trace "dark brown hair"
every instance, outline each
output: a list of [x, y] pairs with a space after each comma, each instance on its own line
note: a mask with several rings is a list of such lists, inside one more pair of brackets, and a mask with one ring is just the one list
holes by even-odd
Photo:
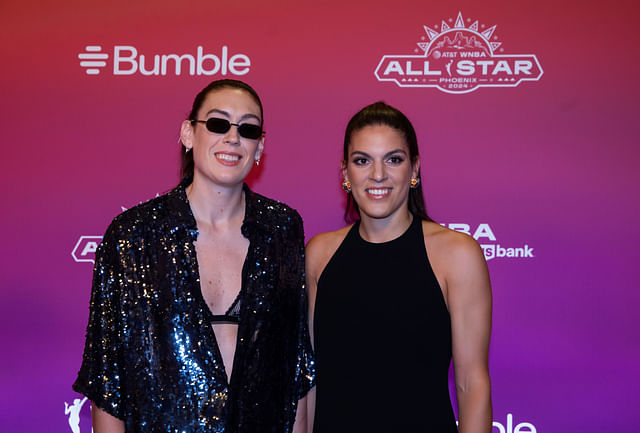
[[[192, 121], [197, 119], [198, 112], [202, 106], [209, 93], [226, 88], [239, 89], [248, 93], [255, 101], [258, 105], [260, 110], [261, 126], [265, 125], [264, 124], [263, 107], [260, 99], [256, 91], [250, 86], [242, 81], [230, 79], [223, 79], [214, 81], [209, 84], [198, 93], [194, 99], [191, 111], [186, 119]], [[193, 151], [186, 152], [186, 148], [183, 144], [180, 149], [181, 153], [181, 178], [192, 177], [194, 172], [194, 168]]]
[[[352, 117], [347, 126], [345, 133], [343, 155], [343, 159], [346, 163], [348, 159], [349, 146], [354, 133], [368, 126], [377, 125], [385, 125], [400, 131], [403, 135], [409, 151], [409, 156], [412, 164], [419, 159], [419, 152], [416, 134], [412, 124], [404, 114], [395, 108], [381, 101], [366, 106]], [[411, 213], [415, 216], [428, 221], [433, 220], [428, 216], [423, 196], [422, 183], [415, 188], [410, 188], [409, 193], [408, 206]], [[347, 223], [359, 219], [360, 213], [358, 205], [349, 193], [347, 200], [347, 204], [344, 217]], [[420, 178], [420, 171], [417, 176]]]

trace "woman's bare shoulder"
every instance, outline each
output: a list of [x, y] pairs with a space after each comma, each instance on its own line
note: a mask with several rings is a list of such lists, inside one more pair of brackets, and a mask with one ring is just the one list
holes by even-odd
[[455, 231], [430, 221], [423, 221], [423, 230], [425, 243], [430, 257], [435, 259], [444, 263], [456, 264], [460, 264], [479, 261], [484, 262], [484, 256], [480, 247], [474, 238], [464, 233]]
[[353, 225], [349, 225], [338, 230], [320, 233], [312, 237], [306, 245], [306, 253], [307, 271], [308, 275], [317, 278], [338, 248]]

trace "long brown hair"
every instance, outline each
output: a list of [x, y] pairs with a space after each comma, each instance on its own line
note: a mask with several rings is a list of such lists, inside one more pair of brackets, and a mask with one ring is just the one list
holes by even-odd
[[[354, 133], [368, 126], [375, 125], [385, 125], [400, 131], [403, 135], [409, 150], [409, 156], [412, 163], [418, 160], [419, 156], [419, 152], [416, 134], [412, 124], [404, 114], [395, 108], [381, 101], [379, 101], [364, 107], [352, 117], [347, 126], [345, 133], [343, 155], [343, 159], [346, 163], [348, 159], [349, 146]], [[411, 213], [415, 216], [428, 221], [433, 220], [428, 216], [423, 196], [422, 184], [421, 183], [416, 187], [409, 190], [408, 206]], [[347, 204], [344, 216], [346, 222], [349, 223], [359, 219], [360, 213], [358, 205], [350, 193], [347, 199]], [[420, 178], [420, 171], [417, 176]]]
[[[263, 107], [260, 99], [256, 91], [250, 86], [242, 81], [230, 79], [223, 79], [214, 81], [209, 84], [198, 93], [194, 99], [191, 111], [186, 119], [192, 121], [196, 120], [199, 111], [209, 93], [226, 88], [240, 89], [248, 93], [255, 101], [258, 105], [260, 110], [261, 126], [264, 125]], [[181, 178], [189, 177], [193, 177], [194, 171], [193, 151], [186, 153], [186, 148], [183, 144], [180, 149], [181, 153]]]

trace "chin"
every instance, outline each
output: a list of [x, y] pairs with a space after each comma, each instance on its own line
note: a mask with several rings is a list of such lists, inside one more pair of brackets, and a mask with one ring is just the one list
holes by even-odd
[[207, 175], [205, 174], [202, 178], [205, 182], [221, 187], [231, 187], [236, 186], [243, 183], [245, 177], [235, 176], [230, 176], [210, 175], [212, 174]]
[[213, 182], [222, 186], [233, 186], [238, 184], [242, 184], [249, 173], [250, 170], [243, 170], [238, 168], [233, 170], [220, 170], [218, 169], [210, 171], [207, 177]]
[[371, 203], [371, 201], [364, 200], [364, 206], [358, 204], [361, 216], [365, 216], [369, 218], [376, 219], [383, 219], [391, 217], [402, 211], [404, 207], [408, 210], [408, 202], [394, 203]]
[[394, 214], [397, 209], [373, 209], [369, 207], [359, 207], [360, 212], [361, 216], [365, 216], [369, 218], [376, 219], [383, 219], [388, 217]]

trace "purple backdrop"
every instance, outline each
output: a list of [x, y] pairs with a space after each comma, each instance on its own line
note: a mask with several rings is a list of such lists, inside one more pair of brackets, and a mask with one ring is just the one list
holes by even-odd
[[[70, 389], [81, 360], [88, 309], [92, 250], [110, 220], [123, 209], [170, 189], [178, 180], [178, 130], [196, 92], [212, 79], [224, 76], [243, 79], [257, 87], [265, 106], [267, 138], [264, 162], [250, 179], [253, 189], [297, 207], [304, 218], [307, 236], [341, 226], [344, 200], [340, 187], [339, 166], [343, 130], [350, 116], [365, 104], [381, 99], [402, 109], [416, 125], [422, 154], [423, 175], [429, 211], [437, 221], [476, 234], [488, 257], [494, 292], [494, 326], [491, 353], [495, 432], [637, 432], [640, 421], [635, 394], [639, 382], [640, 333], [635, 311], [640, 301], [640, 289], [632, 265], [639, 262], [639, 114], [638, 2], [541, 1], [525, 3], [499, 0], [446, 2], [399, 1], [257, 2], [230, 3], [149, 1], [96, 3], [5, 0], [0, 7], [0, 82], [3, 152], [1, 176], [7, 198], [1, 218], [3, 267], [0, 306], [2, 349], [0, 426], [9, 432], [90, 432], [89, 405], [80, 407], [82, 400]], [[455, 63], [447, 76], [445, 58], [423, 50], [433, 41], [443, 41], [447, 28], [466, 37], [475, 34], [487, 54], [486, 73], [474, 57], [474, 74], [463, 75], [470, 65]], [[441, 77], [476, 78], [483, 87], [444, 91], [429, 80], [437, 69]], [[162, 55], [193, 56], [193, 74], [185, 56], [177, 76], [173, 59], [166, 60], [167, 74], [161, 74]], [[515, 74], [514, 60], [531, 60], [529, 73]], [[383, 59], [399, 62], [390, 69], [376, 72]], [[103, 61], [105, 66], [88, 66], [80, 61]], [[158, 74], [152, 69], [158, 55]]]

